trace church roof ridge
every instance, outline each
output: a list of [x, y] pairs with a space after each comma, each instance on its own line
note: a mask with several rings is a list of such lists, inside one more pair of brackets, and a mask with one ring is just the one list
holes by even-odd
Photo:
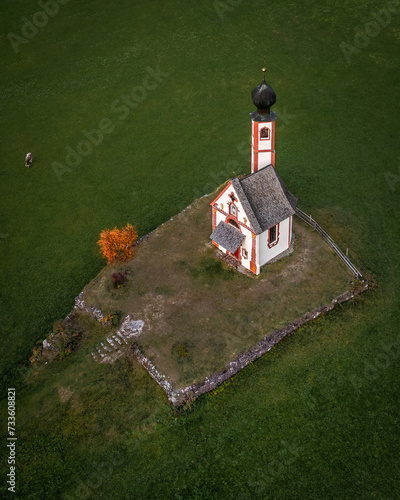
[[288, 189], [273, 166], [271, 164], [256, 172], [252, 173], [241, 179], [236, 178], [232, 180], [232, 185], [236, 191], [255, 233], [259, 234], [284, 220], [295, 213], [298, 199]]

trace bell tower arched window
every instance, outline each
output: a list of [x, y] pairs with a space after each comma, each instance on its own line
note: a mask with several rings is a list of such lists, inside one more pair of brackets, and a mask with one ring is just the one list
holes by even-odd
[[265, 139], [269, 139], [270, 137], [270, 131], [268, 127], [265, 127], [261, 129], [260, 134], [260, 138], [261, 140]]

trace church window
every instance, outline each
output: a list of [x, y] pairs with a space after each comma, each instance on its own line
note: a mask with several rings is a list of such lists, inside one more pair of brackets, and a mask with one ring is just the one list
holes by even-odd
[[263, 139], [269, 139], [269, 128], [265, 127], [261, 129], [260, 138]]
[[278, 242], [279, 235], [278, 233], [279, 225], [272, 226], [269, 230], [268, 246], [271, 247], [277, 244]]
[[248, 253], [243, 247], [242, 249], [242, 254], [243, 258], [248, 259]]
[[237, 215], [237, 208], [232, 202], [230, 205], [230, 214], [236, 217]]

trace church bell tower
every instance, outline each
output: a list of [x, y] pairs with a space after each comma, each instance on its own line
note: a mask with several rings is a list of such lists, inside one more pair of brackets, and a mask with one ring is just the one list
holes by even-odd
[[265, 82], [265, 74], [266, 70], [264, 67], [262, 70], [264, 74], [262, 83], [252, 90], [252, 100], [257, 109], [250, 114], [252, 122], [252, 138], [251, 161], [251, 172], [254, 173], [263, 168], [271, 164], [275, 167], [275, 123], [277, 116], [270, 108], [276, 103], [276, 95], [272, 88]]

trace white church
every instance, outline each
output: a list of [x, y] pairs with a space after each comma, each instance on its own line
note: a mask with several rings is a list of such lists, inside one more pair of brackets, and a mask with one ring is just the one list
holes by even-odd
[[212, 202], [212, 233], [210, 237], [213, 244], [221, 251], [234, 257], [245, 268], [258, 275], [262, 266], [285, 255], [292, 245], [292, 217], [296, 210], [297, 199], [287, 188], [275, 170], [275, 129], [276, 115], [270, 108], [276, 103], [276, 95], [272, 88], [265, 82], [265, 68], [263, 68], [264, 77], [262, 83], [252, 90], [252, 100], [258, 111], [251, 112], [252, 128], [251, 174], [241, 179], [237, 178], [231, 179], [226, 186]]

